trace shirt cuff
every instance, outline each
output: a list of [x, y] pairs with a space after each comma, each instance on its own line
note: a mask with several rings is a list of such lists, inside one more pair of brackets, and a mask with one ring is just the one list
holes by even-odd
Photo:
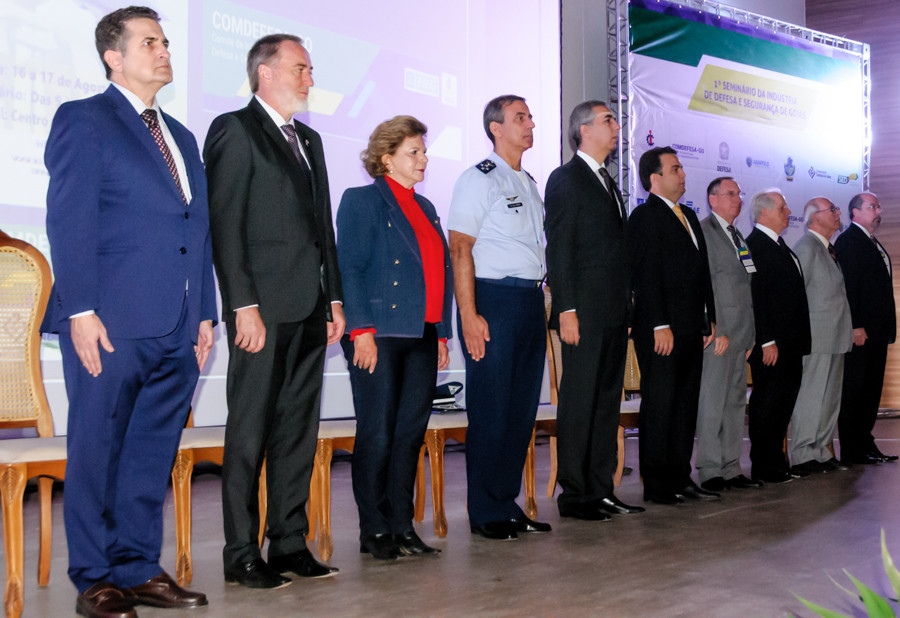
[[777, 341], [773, 340], [763, 344], [762, 345], [761, 347], [767, 347], [775, 344], [776, 342]]
[[354, 341], [356, 337], [362, 334], [368, 333], [372, 333], [373, 335], [377, 332], [375, 328], [367, 328], [363, 329], [354, 329], [350, 331], [350, 342]]
[[69, 316], [68, 319], [70, 320], [74, 318], [86, 316], [95, 314], [95, 310], [88, 310], [86, 311], [80, 312]]
[[249, 305], [237, 308], [234, 310], [235, 312], [239, 311], [243, 309], [258, 307], [260, 305], [256, 304], [251, 304], [253, 305]]
[[662, 325], [654, 327], [654, 331], [656, 331], [670, 328], [670, 325], [666, 324], [664, 325]]

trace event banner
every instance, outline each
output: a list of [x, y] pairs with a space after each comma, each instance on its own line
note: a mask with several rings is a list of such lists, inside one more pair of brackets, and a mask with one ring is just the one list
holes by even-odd
[[851, 197], [862, 190], [864, 127], [862, 56], [851, 52], [680, 6], [655, 1], [633, 0], [629, 4], [630, 48], [629, 52], [632, 171], [629, 187], [637, 205], [647, 196], [637, 177], [637, 161], [650, 148], [669, 145], [676, 150], [686, 173], [686, 192], [682, 200], [703, 218], [709, 213], [705, 187], [717, 176], [734, 176], [746, 196], [738, 227], [747, 234], [752, 227], [750, 200], [756, 192], [775, 186], [782, 191], [793, 214], [785, 238], [791, 244], [803, 233], [802, 208], [811, 197], [825, 196], [842, 209], [842, 220], [848, 224], [847, 205]]

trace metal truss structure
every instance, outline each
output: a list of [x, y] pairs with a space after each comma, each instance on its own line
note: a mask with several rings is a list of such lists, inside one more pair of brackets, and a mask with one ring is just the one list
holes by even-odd
[[[614, 175], [627, 203], [636, 183], [635, 173], [631, 168], [632, 123], [631, 118], [631, 94], [629, 68], [629, 34], [628, 11], [629, 0], [606, 0], [607, 22], [607, 43], [608, 99], [621, 127], [619, 138], [619, 159], [610, 162], [617, 166]], [[762, 30], [787, 35], [843, 50], [859, 55], [861, 59], [863, 126], [862, 190], [869, 190], [872, 135], [870, 97], [871, 89], [870, 50], [867, 44], [820, 32], [709, 0], [657, 0], [662, 3], [695, 9], [746, 24]]]

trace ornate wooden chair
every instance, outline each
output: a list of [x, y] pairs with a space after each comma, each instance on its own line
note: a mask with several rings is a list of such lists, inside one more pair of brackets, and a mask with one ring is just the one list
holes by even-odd
[[53, 478], [64, 479], [66, 459], [66, 437], [53, 437], [53, 423], [43, 384], [40, 365], [40, 328], [52, 284], [50, 268], [42, 254], [34, 247], [0, 232], [0, 428], [35, 428], [37, 437], [7, 439], [0, 442], [0, 496], [2, 500], [6, 562], [5, 612], [7, 616], [19, 617], [23, 609], [23, 567], [24, 555], [23, 522], [23, 500], [25, 484], [29, 478], [39, 477], [40, 518], [40, 544], [38, 570], [38, 584], [45, 587], [49, 580], [51, 536], [51, 499]]

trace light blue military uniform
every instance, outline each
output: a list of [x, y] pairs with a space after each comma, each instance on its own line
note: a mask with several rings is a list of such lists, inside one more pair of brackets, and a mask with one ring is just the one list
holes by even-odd
[[543, 204], [535, 182], [526, 172], [516, 172], [495, 152], [488, 158], [463, 172], [455, 185], [448, 220], [448, 229], [476, 238], [474, 246], [476, 311], [487, 321], [490, 338], [485, 344], [485, 356], [475, 363], [466, 351], [461, 319], [458, 328], [466, 359], [468, 428], [466, 456], [468, 488], [468, 513], [472, 527], [512, 520], [525, 515], [515, 501], [519, 493], [524, 462], [534, 423], [541, 388], [546, 344], [542, 281], [546, 272], [543, 237]]

